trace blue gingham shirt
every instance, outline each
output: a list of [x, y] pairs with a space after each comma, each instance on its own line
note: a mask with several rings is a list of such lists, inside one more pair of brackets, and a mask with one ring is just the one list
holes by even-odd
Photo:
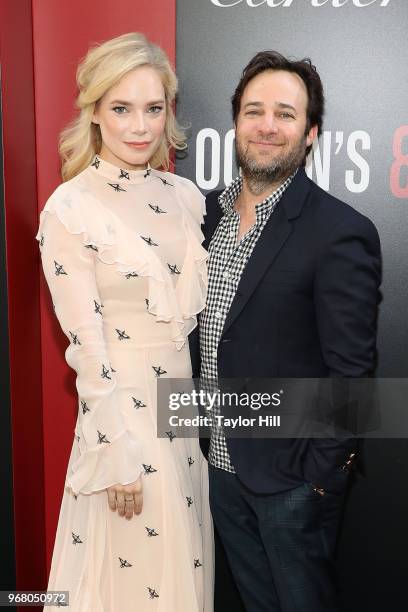
[[[217, 351], [224, 324], [244, 269], [266, 224], [283, 194], [295, 176], [295, 172], [264, 200], [255, 206], [256, 222], [237, 243], [237, 238], [240, 221], [239, 213], [234, 210], [234, 204], [242, 189], [242, 177], [237, 177], [218, 198], [224, 214], [213, 236], [209, 246], [209, 280], [207, 304], [200, 317], [201, 379], [213, 382], [213, 389], [215, 388], [214, 381], [218, 378]], [[214, 466], [235, 473], [228, 451], [223, 428], [213, 425], [211, 435], [208, 461]]]

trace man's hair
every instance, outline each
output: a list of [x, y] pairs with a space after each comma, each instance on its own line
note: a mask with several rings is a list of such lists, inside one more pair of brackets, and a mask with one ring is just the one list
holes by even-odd
[[[305, 58], [301, 60], [291, 60], [286, 58], [276, 51], [271, 50], [259, 52], [254, 56], [243, 70], [241, 78], [235, 91], [232, 97], [232, 113], [235, 124], [240, 110], [241, 99], [245, 89], [250, 81], [259, 74], [267, 70], [282, 70], [296, 74], [301, 78], [305, 85], [307, 91], [308, 101], [306, 112], [306, 135], [312, 126], [317, 125], [318, 129], [318, 135], [321, 134], [323, 121], [324, 109], [324, 96], [322, 83], [319, 74], [309, 58]], [[312, 147], [311, 144], [306, 150], [306, 156]]]

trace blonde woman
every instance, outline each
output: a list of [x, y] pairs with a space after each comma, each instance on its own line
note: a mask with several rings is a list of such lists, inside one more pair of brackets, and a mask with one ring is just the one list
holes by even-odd
[[69, 590], [70, 609], [76, 612], [128, 612], [132, 611], [199, 612], [212, 610], [212, 530], [207, 498], [207, 475], [196, 440], [156, 437], [156, 384], [159, 377], [184, 378], [192, 376], [187, 338], [206, 302], [206, 258], [200, 228], [204, 210], [203, 198], [192, 182], [159, 169], [168, 168], [170, 148], [185, 148], [172, 108], [178, 82], [163, 51], [138, 34], [131, 32], [92, 48], [77, 70], [79, 118], [61, 135], [62, 183], [51, 196], [42, 212], [38, 235], [44, 271], [52, 296], [56, 314], [69, 342], [65, 360], [77, 372], [78, 416], [61, 508], [48, 590]]

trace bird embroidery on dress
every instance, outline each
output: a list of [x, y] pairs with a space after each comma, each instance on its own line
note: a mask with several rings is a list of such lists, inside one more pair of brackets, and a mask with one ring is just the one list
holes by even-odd
[[113, 188], [115, 192], [126, 192], [126, 189], [122, 188], [118, 183], [109, 183], [107, 184]]
[[95, 299], [94, 301], [94, 305], [95, 307], [94, 312], [103, 316], [102, 310], [101, 309], [105, 307], [101, 304], [99, 304]]
[[79, 544], [84, 542], [81, 540], [79, 535], [76, 535], [73, 531], [72, 533], [73, 543], [74, 545]]
[[120, 178], [118, 179], [124, 178], [128, 180], [130, 180], [130, 177], [129, 172], [127, 172], [122, 169], [120, 169], [120, 174], [118, 178]]
[[94, 246], [96, 245], [91, 244], [87, 244], [86, 246], [85, 244], [85, 248], [90, 249], [96, 252], [98, 252], [98, 247]]
[[194, 464], [194, 459], [193, 461], [192, 457], [188, 457], [188, 465], [190, 466]]
[[67, 275], [67, 272], [64, 270], [63, 265], [59, 264], [58, 262], [54, 260], [55, 268], [55, 275], [59, 276], [60, 275]]
[[109, 374], [110, 370], [106, 368], [104, 364], [102, 364], [102, 370], [101, 377], [104, 378], [111, 380], [111, 376]]
[[138, 277], [138, 274], [135, 272], [130, 272], [125, 275], [125, 278], [128, 279]]
[[157, 205], [154, 205], [149, 203], [148, 205], [154, 212], [158, 214], [166, 213], [168, 212], [162, 209]]
[[77, 334], [75, 334], [70, 331], [69, 332], [69, 333], [72, 339], [72, 344], [75, 345], [81, 345], [81, 343], [78, 338]]
[[123, 559], [119, 557], [120, 564], [120, 568], [131, 567], [132, 567], [132, 563], [131, 565], [126, 559]]
[[165, 432], [168, 437], [171, 443], [176, 436], [171, 430], [167, 432]]
[[174, 185], [170, 183], [165, 179], [161, 178], [163, 177], [158, 176], [157, 178], [159, 178], [162, 182], [163, 185], [174, 186]]
[[142, 464], [143, 467], [145, 471], [145, 475], [151, 474], [152, 473], [157, 472], [157, 469], [153, 468], [152, 465]]
[[89, 411], [90, 411], [89, 406], [88, 408], [87, 403], [83, 400], [81, 400], [81, 406], [83, 414], [84, 414]]
[[116, 370], [112, 368], [114, 367], [111, 366], [111, 364], [108, 365], [110, 365], [110, 369], [112, 373], [116, 373]]
[[190, 497], [186, 497], [187, 503], [188, 503], [188, 507], [190, 507], [193, 503], [193, 499]]
[[116, 331], [118, 335], [118, 340], [120, 341], [130, 339], [130, 336], [126, 334], [125, 330], [122, 331], [116, 328]]
[[78, 443], [80, 439], [80, 436], [79, 435], [75, 435], [75, 439], [76, 439]]
[[162, 375], [167, 373], [168, 372], [161, 368], [161, 366], [152, 366], [153, 369], [155, 373], [156, 377], [160, 377]]
[[95, 157], [95, 159], [93, 163], [92, 162], [91, 166], [96, 168], [97, 169], [99, 168], [100, 162], [99, 158], [97, 157]]
[[147, 237], [141, 236], [142, 239], [150, 246], [160, 246], [157, 243], [153, 242], [153, 241], [151, 237]]
[[149, 307], [149, 299], [145, 298], [146, 308], [147, 310]]
[[99, 430], [97, 430], [98, 436], [98, 442], [96, 443], [101, 444], [105, 443], [109, 444], [111, 442], [106, 438], [106, 434], [102, 434]]
[[132, 396], [133, 401], [134, 403], [134, 407], [137, 409], [144, 407], [146, 407], [146, 403], [145, 405], [141, 400], [139, 400]]
[[39, 245], [41, 247], [43, 247], [44, 243], [44, 236], [42, 233], [40, 238]]
[[180, 270], [178, 269], [176, 264], [172, 265], [170, 265], [169, 263], [167, 264], [169, 268], [171, 273], [176, 275], [180, 274]]
[[200, 559], [194, 559], [194, 568], [202, 567], [202, 565], [199, 560]]
[[159, 596], [159, 595], [156, 591], [156, 590], [149, 587], [147, 587], [148, 591], [149, 591], [149, 595], [151, 599], [158, 598]]
[[145, 529], [146, 529], [148, 533], [147, 532], [148, 537], [152, 537], [160, 535], [156, 532], [154, 528], [150, 528], [146, 526]]
[[149, 177], [151, 173], [151, 169], [149, 167], [146, 171], [145, 175], [144, 173], [144, 178], [145, 178]]

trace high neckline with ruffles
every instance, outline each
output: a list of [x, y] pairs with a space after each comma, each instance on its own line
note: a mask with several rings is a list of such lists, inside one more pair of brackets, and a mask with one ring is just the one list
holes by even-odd
[[89, 167], [91, 171], [96, 173], [103, 177], [120, 184], [139, 184], [144, 183], [150, 180], [154, 171], [148, 163], [147, 168], [139, 170], [131, 170], [119, 167], [103, 159], [99, 155], [95, 155], [93, 160]]

